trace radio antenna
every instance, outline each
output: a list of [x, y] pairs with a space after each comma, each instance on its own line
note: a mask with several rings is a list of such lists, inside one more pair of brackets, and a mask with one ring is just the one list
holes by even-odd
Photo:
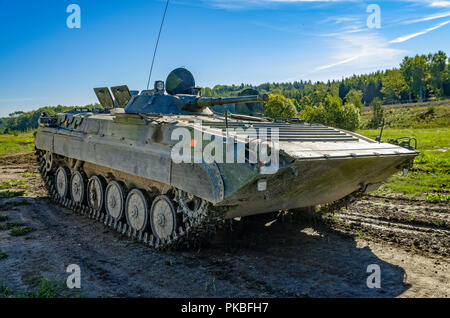
[[162, 30], [166, 15], [169, 3], [170, 0], [167, 0], [164, 12], [162, 21], [160, 27], [158, 36], [154, 52], [150, 70], [148, 80], [147, 87], [147, 91], [149, 88], [150, 82], [154, 64], [155, 59], [160, 38]]

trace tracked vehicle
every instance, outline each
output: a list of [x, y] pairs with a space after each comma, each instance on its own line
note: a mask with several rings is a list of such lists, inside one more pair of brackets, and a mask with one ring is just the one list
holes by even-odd
[[[55, 201], [153, 247], [162, 248], [193, 242], [214, 232], [223, 220], [281, 210], [315, 206], [341, 199], [355, 192], [373, 189], [393, 173], [409, 167], [417, 153], [414, 149], [374, 141], [354, 133], [320, 125], [308, 124], [298, 120], [284, 121], [227, 112], [212, 112], [211, 106], [257, 103], [258, 108], [269, 98], [264, 94], [223, 98], [201, 97], [191, 72], [181, 68], [171, 72], [165, 83], [157, 81], [154, 89], [140, 92], [131, 91], [125, 86], [111, 87], [112, 97], [109, 88], [96, 88], [95, 92], [103, 108], [86, 110], [80, 109], [51, 116], [42, 114], [35, 142], [37, 157], [43, 177], [49, 192]], [[258, 150], [263, 148], [266, 155], [263, 160]], [[211, 147], [214, 141], [218, 147]]]

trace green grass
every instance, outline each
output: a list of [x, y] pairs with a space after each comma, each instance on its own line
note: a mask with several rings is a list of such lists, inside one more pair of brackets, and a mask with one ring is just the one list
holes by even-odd
[[38, 174], [30, 172], [25, 172], [20, 175], [24, 178], [29, 178], [38, 176]]
[[450, 201], [450, 195], [447, 195], [439, 193], [428, 193], [426, 199], [426, 201], [432, 203], [446, 201]]
[[7, 286], [3, 283], [0, 282], [0, 298], [54, 298], [67, 297], [64, 293], [65, 289], [65, 282], [59, 281], [49, 280], [44, 278], [34, 279], [35, 278], [24, 281], [24, 284], [28, 285], [28, 291], [20, 291], [12, 290]]
[[15, 207], [23, 205], [29, 205], [30, 203], [28, 200], [24, 199], [19, 199], [21, 200], [12, 201], [4, 203], [0, 205], [0, 210], [5, 210], [12, 207]]
[[7, 180], [0, 183], [0, 189], [11, 189], [15, 188], [20, 189], [27, 189], [27, 181], [25, 180], [20, 180], [10, 179], [12, 180]]
[[31, 287], [31, 291], [26, 292], [21, 295], [25, 298], [54, 298], [63, 297], [62, 293], [65, 287], [65, 282], [54, 281], [43, 278], [37, 279], [32, 278], [23, 282]]
[[0, 298], [6, 298], [11, 297], [13, 293], [12, 292], [4, 283], [0, 282]]
[[10, 231], [8, 234], [11, 236], [17, 237], [19, 236], [23, 236], [29, 233], [34, 231], [35, 230], [33, 227], [27, 226], [23, 226], [25, 227], [16, 227], [10, 230]]
[[0, 192], [0, 199], [3, 198], [11, 198], [25, 195], [25, 191], [3, 191], [5, 192]]
[[11, 135], [0, 135], [0, 156], [13, 154], [20, 153], [29, 153], [34, 151], [34, 132], [29, 132], [27, 133], [22, 133], [17, 136]]
[[[385, 127], [388, 128], [410, 129], [433, 128], [443, 128], [450, 127], [450, 100], [448, 105], [438, 106], [433, 106], [433, 105], [426, 107], [410, 107], [385, 109]], [[372, 111], [370, 110], [362, 113], [362, 127], [365, 127], [372, 117]]]
[[11, 230], [11, 229], [24, 226], [24, 224], [17, 222], [8, 222], [4, 224], [0, 224], [0, 231], [7, 230]]
[[8, 217], [3, 215], [0, 215], [0, 222], [6, 222], [8, 219]]
[[1, 260], [5, 259], [9, 256], [1, 250], [0, 251], [0, 260]]
[[[416, 197], [423, 196], [428, 198], [429, 202], [444, 201], [449, 200], [450, 170], [450, 128], [430, 128], [428, 129], [385, 129], [382, 138], [384, 142], [390, 138], [397, 138], [405, 136], [412, 136], [416, 138], [418, 142], [418, 149], [421, 153], [416, 159], [413, 167], [407, 175], [398, 174], [393, 176], [386, 182], [385, 187], [378, 190], [379, 194], [390, 193], [400, 193], [412, 197]], [[360, 130], [359, 133], [373, 139], [379, 135], [379, 130]]]
[[0, 224], [0, 231], [10, 230], [9, 231], [8, 235], [16, 237], [18, 236], [22, 236], [34, 231], [35, 230], [34, 228], [29, 226], [25, 226], [23, 223], [15, 222], [7, 222], [3, 224]]

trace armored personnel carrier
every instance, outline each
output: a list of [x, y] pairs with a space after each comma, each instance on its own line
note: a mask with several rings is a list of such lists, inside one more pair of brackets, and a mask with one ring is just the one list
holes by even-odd
[[127, 86], [112, 87], [110, 91], [107, 87], [94, 89], [103, 109], [78, 109], [53, 116], [42, 114], [35, 141], [38, 162], [49, 193], [56, 202], [155, 248], [164, 248], [192, 242], [213, 232], [224, 220], [286, 209], [295, 209], [333, 202], [356, 192], [374, 189], [389, 176], [398, 171], [409, 167], [418, 153], [413, 149], [375, 141], [351, 132], [315, 124], [308, 124], [299, 120], [285, 121], [234, 113], [211, 111], [210, 106], [248, 104], [262, 105], [269, 96], [257, 94], [227, 98], [202, 97], [191, 73], [182, 67], [170, 73], [165, 83], [157, 80], [153, 89], [140, 92], [130, 91]]

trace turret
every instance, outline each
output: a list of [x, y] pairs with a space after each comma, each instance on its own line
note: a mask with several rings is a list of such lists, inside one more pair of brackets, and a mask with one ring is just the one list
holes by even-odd
[[143, 91], [139, 94], [129, 91], [128, 86], [117, 86], [111, 88], [115, 101], [106, 87], [94, 89], [97, 96], [101, 104], [108, 109], [117, 108], [125, 108], [125, 113], [134, 114], [176, 114], [211, 113], [208, 107], [242, 103], [262, 103], [268, 100], [268, 95], [264, 94], [222, 98], [202, 97], [200, 95], [201, 88], [195, 86], [195, 82], [191, 73], [184, 68], [178, 68], [171, 72], [167, 78], [166, 83], [162, 81], [156, 81], [153, 90], [147, 90]]

